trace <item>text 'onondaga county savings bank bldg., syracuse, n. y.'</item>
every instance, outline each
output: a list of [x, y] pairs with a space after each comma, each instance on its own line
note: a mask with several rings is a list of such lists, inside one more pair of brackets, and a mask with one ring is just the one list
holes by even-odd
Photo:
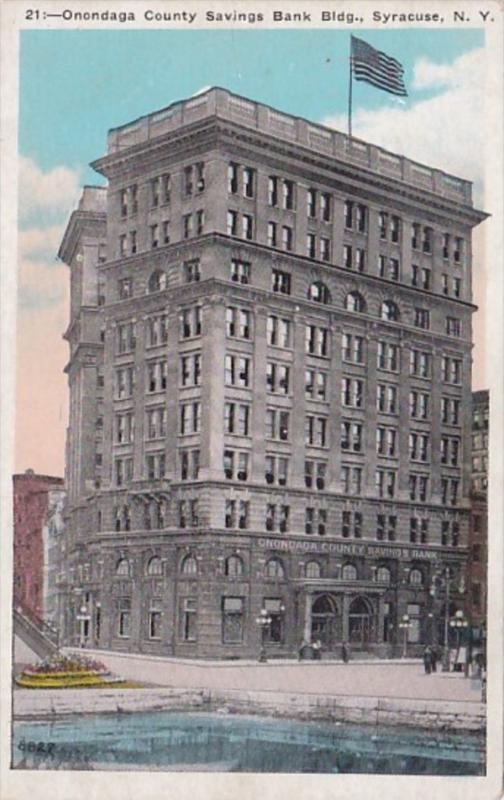
[[383, 655], [397, 654], [402, 640], [401, 619], [408, 614], [410, 653], [441, 637], [447, 595], [433, 589], [441, 575], [450, 585], [450, 614], [462, 606], [469, 516], [471, 409], [471, 229], [486, 217], [472, 206], [470, 183], [321, 126], [214, 88], [109, 132], [107, 154], [92, 164], [108, 181], [108, 188], [86, 187], [66, 229], [60, 252], [71, 273], [71, 319], [66, 335], [69, 345], [70, 422], [67, 447], [68, 564], [60, 589], [67, 595], [64, 641], [119, 650], [196, 657], [256, 657], [263, 636], [270, 655], [293, 655], [303, 640], [319, 639], [328, 651], [337, 651], [342, 642]]

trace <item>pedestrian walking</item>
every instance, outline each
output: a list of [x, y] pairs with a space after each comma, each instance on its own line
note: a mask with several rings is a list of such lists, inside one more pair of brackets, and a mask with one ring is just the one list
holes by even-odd
[[439, 653], [436, 647], [431, 647], [431, 655], [432, 653], [431, 662], [432, 672], [436, 672], [437, 670], [437, 663], [439, 659]]
[[347, 642], [343, 642], [342, 645], [341, 651], [342, 659], [343, 663], [348, 663], [350, 659], [350, 650], [348, 645]]
[[424, 650], [423, 655], [423, 659], [425, 674], [431, 674], [432, 670], [433, 657], [433, 653], [431, 647], [427, 645]]

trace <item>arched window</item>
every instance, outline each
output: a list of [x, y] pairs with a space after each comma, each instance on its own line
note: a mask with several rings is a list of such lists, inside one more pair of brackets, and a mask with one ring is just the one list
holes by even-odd
[[130, 565], [128, 560], [124, 558], [119, 559], [116, 565], [116, 575], [121, 576], [129, 576], [130, 572]]
[[400, 316], [398, 307], [396, 303], [390, 300], [387, 300], [382, 303], [381, 308], [381, 319], [389, 321], [398, 321]]
[[378, 567], [376, 574], [376, 580], [381, 583], [385, 583], [389, 584], [391, 579], [391, 574], [389, 569], [384, 566], [380, 566], [382, 567]]
[[344, 564], [342, 571], [342, 578], [345, 580], [357, 580], [357, 571], [356, 567], [352, 564]]
[[305, 570], [306, 578], [314, 578], [316, 579], [321, 577], [321, 569], [320, 564], [316, 561], [311, 561], [306, 564]]
[[196, 575], [198, 571], [197, 562], [195, 557], [191, 555], [187, 555], [183, 560], [181, 564], [181, 573], [185, 575]]
[[349, 311], [353, 312], [362, 313], [366, 311], [366, 303], [363, 296], [359, 292], [355, 291], [348, 294], [345, 299], [345, 308]]
[[308, 298], [313, 301], [325, 304], [329, 304], [331, 302], [331, 298], [330, 291], [324, 283], [320, 281], [315, 281], [310, 285], [308, 293]]
[[272, 558], [266, 563], [265, 568], [265, 576], [271, 578], [277, 578], [281, 579], [285, 577], [285, 572], [283, 564], [280, 560], [276, 558]]
[[225, 575], [229, 577], [237, 577], [243, 575], [244, 567], [242, 559], [239, 556], [233, 555], [227, 558], [225, 562]]
[[150, 275], [148, 283], [148, 292], [153, 293], [161, 291], [166, 289], [167, 284], [167, 280], [166, 273], [161, 270], [156, 270]]
[[147, 566], [147, 575], [162, 575], [162, 563], [161, 558], [155, 556], [150, 559]]
[[415, 585], [421, 585], [423, 582], [423, 575], [420, 569], [411, 569], [409, 576], [409, 580], [410, 584]]

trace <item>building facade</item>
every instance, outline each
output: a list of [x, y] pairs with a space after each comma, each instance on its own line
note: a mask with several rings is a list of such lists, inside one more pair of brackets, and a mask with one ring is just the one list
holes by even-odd
[[42, 619], [46, 619], [45, 597], [47, 593], [47, 553], [46, 520], [54, 492], [62, 491], [63, 478], [37, 474], [29, 468], [25, 473], [13, 475], [14, 523], [14, 576], [13, 603], [15, 608], [20, 608], [22, 612]]
[[71, 318], [68, 330], [70, 403], [67, 460], [66, 640], [116, 649], [200, 657], [251, 657], [263, 646], [274, 655], [293, 655], [304, 640], [319, 639], [328, 651], [337, 651], [342, 642], [381, 654], [415, 650], [442, 635], [442, 575], [448, 575], [454, 608], [461, 606], [469, 528], [471, 461], [471, 229], [486, 216], [472, 207], [471, 184], [333, 131], [218, 89], [212, 90], [109, 132], [107, 155], [92, 164], [109, 181], [107, 190], [88, 186], [68, 225], [59, 253], [71, 270]]
[[489, 422], [489, 390], [473, 392], [472, 445], [471, 512], [469, 538], [469, 552], [467, 576], [467, 598], [466, 609], [468, 617], [474, 627], [480, 628], [486, 624], [488, 551], [488, 450]]

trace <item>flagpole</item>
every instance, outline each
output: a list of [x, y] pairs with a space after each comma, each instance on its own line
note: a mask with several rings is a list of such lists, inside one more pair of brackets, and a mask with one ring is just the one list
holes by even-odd
[[352, 37], [351, 35], [350, 42], [349, 70], [349, 88], [348, 111], [348, 135], [351, 140], [352, 136]]

